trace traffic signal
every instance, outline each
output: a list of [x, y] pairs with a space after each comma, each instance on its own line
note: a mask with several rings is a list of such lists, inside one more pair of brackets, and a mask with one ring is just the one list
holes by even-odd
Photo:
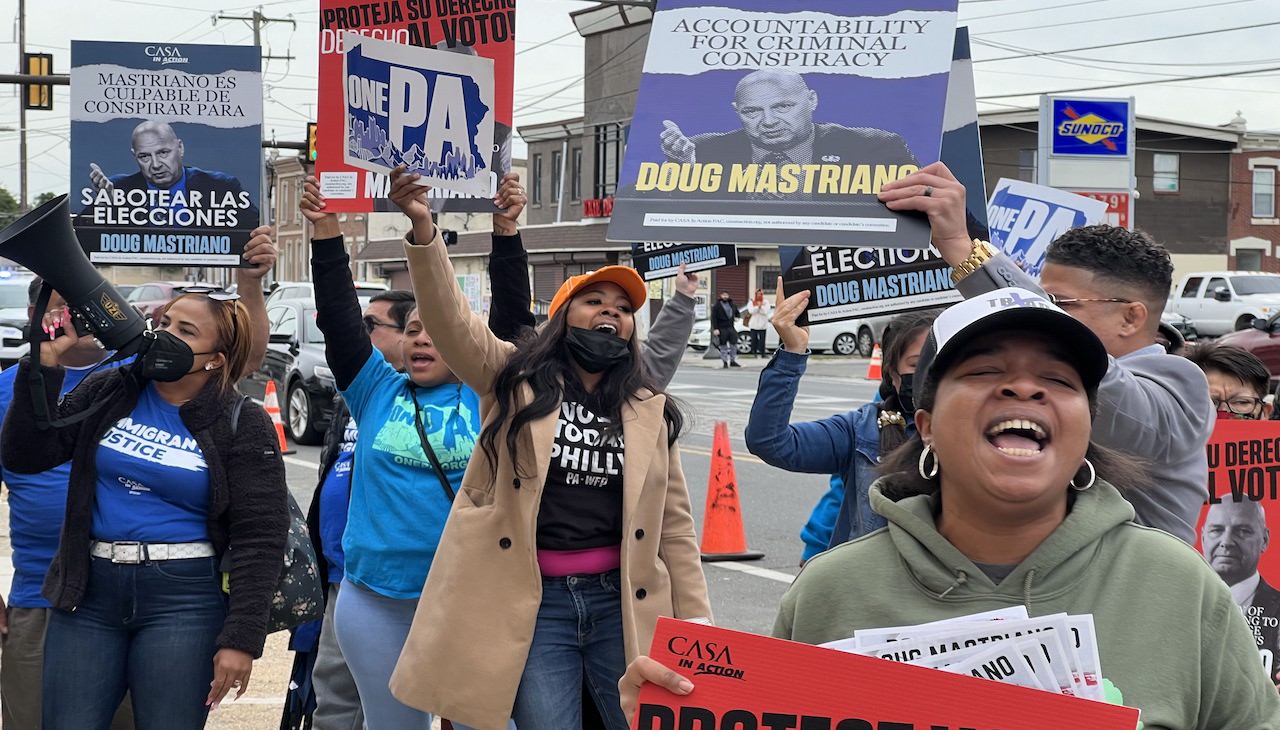
[[[48, 84], [25, 84], [22, 103], [24, 108], [30, 110], [53, 110], [53, 99], [52, 86]], [[42, 53], [25, 53], [24, 58], [24, 69], [26, 74], [41, 76], [47, 76], [52, 74], [53, 60], [52, 54]]]
[[309, 161], [314, 162], [317, 158], [317, 146], [316, 133], [317, 123], [307, 123], [306, 129], [307, 147], [307, 157]]

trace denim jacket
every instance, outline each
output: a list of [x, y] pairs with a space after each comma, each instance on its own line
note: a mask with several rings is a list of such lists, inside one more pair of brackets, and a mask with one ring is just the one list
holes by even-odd
[[[878, 407], [872, 402], [852, 411], [811, 422], [789, 423], [800, 379], [806, 369], [807, 357], [779, 349], [761, 373], [745, 436], [748, 450], [770, 465], [795, 472], [839, 475], [845, 484], [845, 494], [830, 541], [832, 545], [858, 537], [885, 526], [885, 519], [871, 510], [867, 492], [875, 478], [879, 454]], [[805, 531], [816, 537], [819, 533], [812, 520], [829, 521], [830, 509], [817, 509]], [[833, 529], [828, 524], [823, 531]]]

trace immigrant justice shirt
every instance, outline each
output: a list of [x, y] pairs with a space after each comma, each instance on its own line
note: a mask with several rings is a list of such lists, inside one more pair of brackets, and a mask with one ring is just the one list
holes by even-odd
[[93, 538], [104, 541], [133, 541], [163, 543], [208, 541], [207, 519], [209, 496], [209, 476], [203, 453], [179, 416], [179, 406], [168, 403], [157, 393], [154, 383], [147, 383], [132, 413], [116, 422], [101, 439], [96, 455], [97, 484], [93, 523]]
[[342, 542], [348, 519], [354, 451], [358, 436], [358, 428], [354, 417], [348, 416], [338, 454], [325, 477], [320, 494], [319, 517], [319, 528], [321, 548], [328, 567], [328, 579], [330, 583], [342, 583], [345, 562]]
[[619, 545], [622, 537], [624, 439], [621, 433], [606, 437], [610, 420], [599, 415], [581, 399], [562, 402], [538, 516], [537, 548], [544, 550], [568, 551]]

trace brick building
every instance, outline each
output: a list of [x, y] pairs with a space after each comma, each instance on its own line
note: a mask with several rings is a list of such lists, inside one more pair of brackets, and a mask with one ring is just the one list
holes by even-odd
[[1231, 192], [1228, 234], [1229, 238], [1228, 269], [1256, 270], [1280, 273], [1280, 212], [1277, 208], [1278, 174], [1280, 167], [1280, 133], [1263, 134], [1246, 132], [1242, 138], [1239, 151], [1231, 157]]

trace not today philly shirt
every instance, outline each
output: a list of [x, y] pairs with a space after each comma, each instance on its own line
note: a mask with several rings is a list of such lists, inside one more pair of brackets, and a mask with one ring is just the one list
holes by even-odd
[[204, 455], [179, 415], [179, 406], [168, 403], [157, 392], [153, 383], [147, 383], [132, 413], [116, 422], [101, 439], [96, 455], [97, 483], [92, 533], [95, 540], [164, 543], [208, 541], [207, 519], [209, 496], [209, 477]]
[[622, 538], [624, 440], [621, 433], [614, 436], [604, 435], [611, 421], [599, 415], [584, 398], [562, 402], [538, 515], [537, 548], [544, 550], [570, 551], [619, 545]]

